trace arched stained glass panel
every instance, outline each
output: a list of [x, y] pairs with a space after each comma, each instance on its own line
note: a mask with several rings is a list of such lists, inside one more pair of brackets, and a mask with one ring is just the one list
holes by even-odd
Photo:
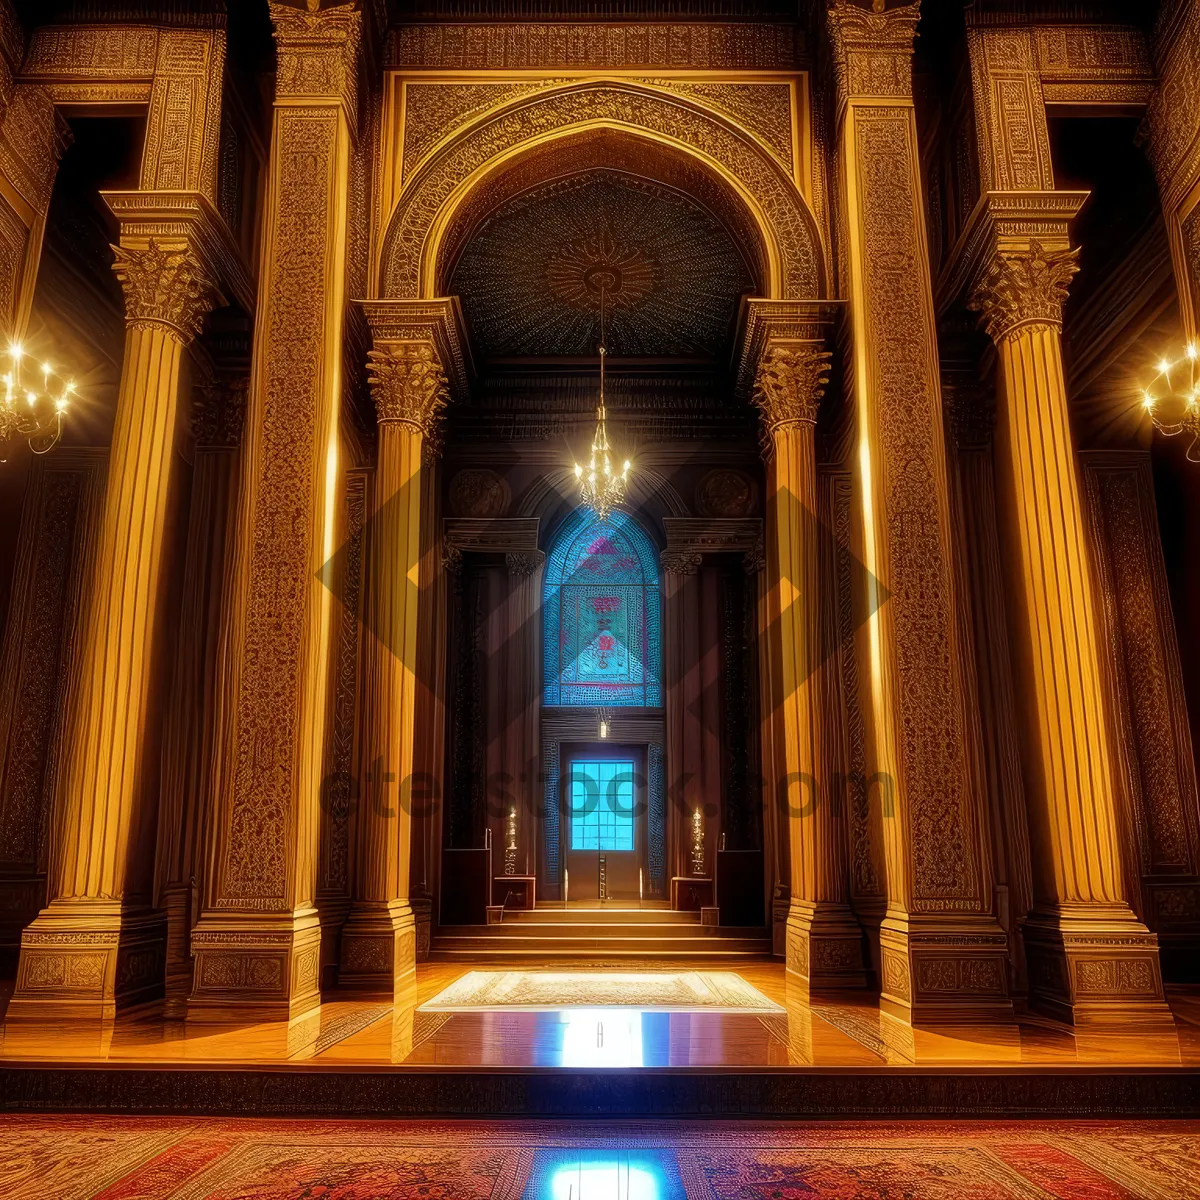
[[619, 510], [602, 519], [582, 510], [567, 520], [548, 556], [544, 578], [544, 703], [551, 706], [658, 707], [662, 705], [660, 597], [657, 556], [651, 540], [633, 518]]

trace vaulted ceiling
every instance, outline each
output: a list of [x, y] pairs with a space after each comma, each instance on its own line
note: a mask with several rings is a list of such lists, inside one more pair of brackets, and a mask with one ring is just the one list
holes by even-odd
[[545, 183], [508, 200], [477, 226], [451, 273], [450, 291], [461, 298], [477, 356], [486, 359], [594, 356], [599, 341], [601, 298], [607, 313], [606, 344], [614, 357], [719, 359], [725, 355], [740, 298], [754, 287], [750, 269], [726, 227], [694, 198], [661, 184], [624, 172], [595, 170]]

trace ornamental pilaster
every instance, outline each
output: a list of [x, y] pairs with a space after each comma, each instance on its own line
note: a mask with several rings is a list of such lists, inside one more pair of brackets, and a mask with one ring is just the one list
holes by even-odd
[[1061, 239], [1053, 250], [1035, 239], [1002, 241], [982, 268], [970, 302], [997, 346], [998, 410], [995, 457], [1001, 546], [1013, 642], [1019, 737], [1033, 840], [1033, 907], [1023, 925], [1031, 1001], [1055, 1016], [1077, 1025], [1115, 1019], [1170, 1020], [1163, 996], [1157, 941], [1129, 908], [1120, 855], [1120, 753], [1113, 736], [1119, 725], [1102, 669], [1102, 603], [1096, 589], [1070, 420], [1061, 338], [1062, 309], [1079, 255]]
[[889, 907], [880, 929], [881, 1007], [894, 1017], [916, 1023], [1012, 1019], [1006, 979], [1007, 938], [995, 914], [987, 812], [968, 751], [969, 695], [960, 627], [932, 285], [912, 84], [912, 46], [920, 9], [914, 4], [885, 9], [878, 0], [869, 11], [845, 0], [836, 0], [826, 12], [840, 95], [837, 138], [850, 340], [846, 363], [859, 435], [855, 464], [862, 561], [872, 594], [886, 587], [886, 599], [872, 612], [856, 645], [867, 710], [866, 772], [885, 781], [894, 815], [881, 820]]
[[324, 758], [331, 711], [329, 700], [334, 610], [323, 567], [337, 542], [339, 422], [345, 323], [351, 154], [363, 19], [355, 4], [318, 9], [271, 4], [277, 54], [269, 171], [265, 190], [255, 333], [242, 461], [230, 612], [225, 634], [229, 689], [220, 781], [211, 821], [202, 912], [190, 939], [196, 968], [188, 1013], [212, 1019], [293, 1018], [318, 1003], [322, 917], [315, 906]]

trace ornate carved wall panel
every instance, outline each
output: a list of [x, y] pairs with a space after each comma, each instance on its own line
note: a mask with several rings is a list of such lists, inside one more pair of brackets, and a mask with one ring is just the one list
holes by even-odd
[[11, 604], [3, 642], [0, 694], [0, 857], [0, 947], [16, 947], [22, 929], [44, 903], [46, 861], [61, 735], [69, 689], [71, 656], [82, 593], [87, 577], [93, 525], [104, 480], [106, 453], [101, 450], [59, 448], [53, 457], [36, 459], [26, 493]]
[[1159, 935], [1166, 966], [1179, 961], [1180, 945], [1200, 932], [1200, 803], [1177, 644], [1154, 503], [1153, 480], [1148, 456], [1135, 452], [1095, 452], [1084, 455], [1084, 472], [1093, 546], [1102, 586], [1108, 664], [1117, 695], [1116, 716], [1125, 769], [1125, 866], [1130, 900], [1139, 916]]

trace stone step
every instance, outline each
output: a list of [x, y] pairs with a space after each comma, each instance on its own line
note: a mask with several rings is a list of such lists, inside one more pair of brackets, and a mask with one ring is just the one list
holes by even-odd
[[557, 908], [550, 906], [539, 906], [534, 909], [509, 909], [505, 911], [503, 924], [540, 924], [545, 923], [622, 926], [644, 924], [699, 925], [701, 919], [699, 911], [688, 912], [676, 911], [666, 908], [656, 909]]
[[440, 939], [434, 939], [430, 953], [430, 961], [486, 964], [542, 962], [551, 961], [580, 966], [606, 966], [630, 965], [640, 968], [660, 968], [675, 965], [714, 965], [771, 960], [770, 942], [756, 943], [752, 949], [729, 949], [719, 942], [717, 948], [691, 949], [660, 948], [632, 949], [622, 944], [612, 945], [593, 942], [583, 949], [548, 947], [543, 943], [527, 948], [509, 948], [492, 941], [480, 948], [441, 945]]
[[638, 955], [719, 954], [734, 952], [749, 954], [771, 953], [770, 939], [760, 933], [713, 937], [676, 936], [659, 934], [599, 938], [561, 932], [541, 935], [520, 934], [500, 937], [484, 932], [440, 933], [431, 940], [431, 951], [467, 950], [480, 953], [521, 953], [534, 956], [551, 953], [615, 955], [629, 953]]

